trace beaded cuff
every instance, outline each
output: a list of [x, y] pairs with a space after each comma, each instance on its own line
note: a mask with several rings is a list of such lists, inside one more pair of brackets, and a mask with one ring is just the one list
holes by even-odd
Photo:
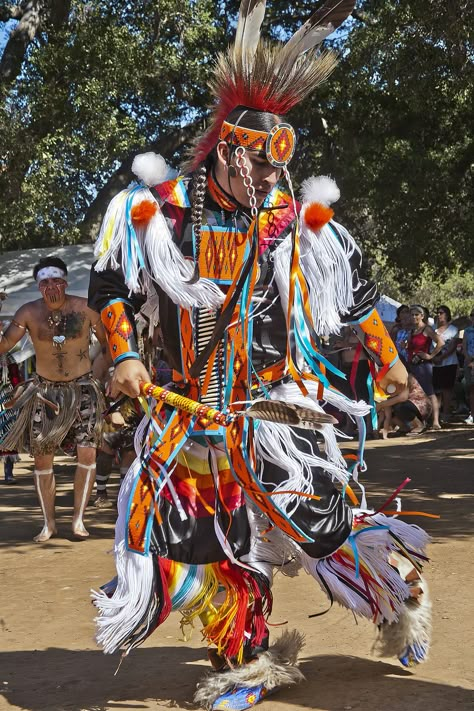
[[[101, 311], [101, 319], [107, 334], [110, 352], [113, 361], [115, 365], [126, 359], [139, 359], [138, 349], [132, 312], [131, 308], [126, 302], [116, 299], [109, 302]], [[130, 316], [126, 312], [130, 311]]]
[[358, 322], [350, 324], [360, 339], [365, 349], [378, 367], [388, 366], [389, 369], [398, 359], [398, 353], [396, 347], [389, 334], [381, 318], [376, 309], [373, 309], [368, 315]]

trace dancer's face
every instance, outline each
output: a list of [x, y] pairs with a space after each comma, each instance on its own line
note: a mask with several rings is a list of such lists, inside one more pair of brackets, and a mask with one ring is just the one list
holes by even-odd
[[67, 283], [64, 279], [58, 278], [48, 278], [40, 281], [38, 287], [47, 306], [53, 310], [61, 307], [65, 300], [65, 292], [67, 287]]
[[[260, 207], [269, 193], [273, 190], [281, 176], [282, 169], [274, 166], [269, 163], [264, 153], [258, 152], [246, 151], [243, 157], [244, 164], [248, 167], [255, 191], [256, 205]], [[223, 140], [218, 146], [218, 163], [216, 167], [216, 176], [219, 184], [243, 206], [250, 207], [250, 199], [239, 168], [236, 163], [236, 158], [235, 154], [231, 157], [230, 164], [237, 171], [235, 176], [233, 171], [229, 171], [228, 157], [229, 153], [229, 146]]]

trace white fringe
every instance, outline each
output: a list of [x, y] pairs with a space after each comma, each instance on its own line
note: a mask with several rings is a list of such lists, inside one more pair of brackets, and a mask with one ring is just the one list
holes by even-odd
[[144, 247], [148, 265], [149, 274], [169, 296], [174, 303], [186, 308], [197, 306], [215, 309], [221, 305], [224, 299], [224, 294], [211, 280], [203, 278], [198, 280], [195, 284], [187, 284], [194, 272], [194, 263], [190, 260], [185, 259], [178, 247], [172, 240], [171, 234], [163, 214], [159, 210], [147, 226], [144, 237]]
[[[295, 491], [310, 495], [314, 494], [313, 482], [315, 466], [329, 472], [333, 480], [336, 479], [343, 483], [347, 483], [349, 476], [347, 471], [343, 469], [343, 459], [339, 467], [332, 463], [312, 452], [307, 453], [299, 450], [292, 437], [299, 437], [296, 432], [292, 432], [288, 426], [272, 423], [262, 421], [255, 431], [255, 442], [257, 457], [282, 468], [288, 472], [288, 479], [275, 486], [274, 491]], [[274, 499], [278, 506], [290, 517], [300, 503], [300, 495], [287, 493], [279, 495]], [[266, 481], [266, 485], [273, 483]]]
[[[377, 596], [377, 600], [380, 610], [375, 621], [376, 625], [384, 621], [397, 622], [403, 606], [404, 600], [409, 597], [409, 590], [406, 583], [387, 561], [391, 545], [387, 531], [375, 529], [356, 538], [355, 542], [359, 557], [370, 568], [371, 574], [380, 586], [380, 592]], [[370, 605], [347, 585], [342, 582], [337, 576], [337, 572], [360, 586], [360, 579], [356, 578], [355, 573], [346, 566], [342, 565], [330, 556], [326, 559], [313, 559], [301, 550], [301, 559], [304, 569], [318, 581], [323, 591], [327, 592], [319, 577], [318, 572], [323, 577], [331, 592], [335, 601], [352, 611], [356, 615], [372, 620], [374, 614]], [[383, 592], [389, 587], [396, 597], [394, 610], [390, 604], [391, 598]]]
[[[318, 429], [324, 440], [325, 458], [314, 452], [306, 453], [299, 449], [293, 438], [300, 436], [288, 427], [280, 424], [261, 421], [255, 431], [255, 444], [257, 457], [288, 471], [288, 478], [275, 487], [275, 491], [297, 491], [306, 494], [313, 494], [313, 467], [320, 467], [329, 474], [333, 481], [338, 480], [343, 486], [349, 482], [350, 476], [336, 439], [337, 430], [330, 424], [323, 425]], [[306, 384], [310, 396], [304, 397], [297, 384], [292, 382], [282, 384], [272, 389], [269, 394], [270, 399], [280, 400], [304, 406], [319, 412], [323, 411], [317, 400], [318, 384], [307, 380]], [[358, 402], [349, 400], [342, 395], [328, 388], [323, 391], [325, 401], [358, 419], [369, 411], [371, 407], [362, 401]], [[283, 494], [278, 496], [278, 506], [290, 517], [301, 501], [297, 494]]]
[[[297, 384], [292, 382], [282, 384], [270, 390], [270, 398], [293, 403], [322, 412], [323, 408], [318, 404], [318, 383], [311, 381], [305, 381], [305, 385], [310, 395], [306, 397], [302, 394]], [[363, 401], [356, 402], [349, 399], [331, 388], [325, 388], [323, 396], [325, 402], [354, 417], [362, 417], [372, 409]], [[326, 464], [330, 463], [337, 467], [340, 475], [340, 470], [347, 468], [336, 439], [336, 431], [332, 425], [326, 424], [317, 430], [323, 435], [327, 461], [323, 460]], [[281, 430], [288, 431], [288, 427], [282, 426], [278, 429], [272, 422], [268, 427], [275, 428], [275, 433]], [[348, 479], [344, 472], [342, 478], [337, 477], [343, 484]], [[257, 431], [261, 429], [262, 422]]]
[[128, 637], [140, 623], [149, 607], [153, 596], [154, 584], [153, 562], [151, 556], [143, 556], [126, 550], [124, 541], [116, 551], [116, 564], [118, 580], [116, 589], [112, 597], [108, 597], [104, 591], [93, 591], [93, 601], [101, 614], [96, 618], [97, 628], [96, 640], [106, 654], [115, 652], [120, 647], [122, 640]]
[[[134, 190], [131, 208], [145, 200], [157, 202], [148, 187], [131, 186], [117, 195], [109, 205], [95, 247], [94, 254], [98, 259], [95, 269], [99, 272], [109, 268], [113, 270], [121, 269], [130, 293], [141, 293], [151, 299], [155, 293], [154, 282], [158, 284], [174, 303], [187, 308], [198, 306], [214, 309], [220, 306], [224, 299], [224, 295], [217, 285], [207, 279], [200, 279], [194, 284], [187, 283], [194, 273], [193, 261], [185, 259], [178, 247], [173, 241], [172, 234], [165, 218], [160, 208], [144, 227], [135, 226], [137, 242], [130, 242], [128, 233], [126, 207], [128, 197]], [[139, 266], [139, 252], [143, 255], [144, 267]], [[112, 235], [108, 248], [106, 242], [111, 229]], [[131, 260], [127, 255], [131, 248]]]
[[255, 505], [248, 501], [246, 505], [248, 518], [251, 531], [249, 554], [242, 556], [242, 560], [261, 572], [265, 575], [271, 586], [273, 581], [273, 566], [279, 567], [286, 575], [295, 576], [301, 564], [292, 565], [288, 568], [282, 568], [295, 559], [300, 549], [293, 540], [276, 527], [269, 526], [269, 520]]
[[[359, 558], [369, 567], [371, 574], [381, 586], [381, 594], [376, 597], [381, 611], [377, 614], [376, 624], [398, 622], [405, 613], [406, 607], [405, 601], [409, 598], [409, 588], [404, 579], [404, 569], [400, 566], [401, 575], [389, 564], [389, 558], [394, 557], [405, 562], [404, 558], [398, 554], [397, 544], [390, 535], [392, 531], [407, 548], [423, 553], [430, 537], [421, 529], [393, 517], [366, 511], [370, 515], [367, 519], [367, 525], [388, 527], [389, 530], [378, 528], [368, 528], [362, 534], [351, 538], [357, 549]], [[373, 619], [373, 612], [369, 604], [338, 579], [335, 573], [339, 572], [346, 578], [353, 579], [354, 584], [361, 583], [355, 576], [355, 571], [351, 571], [347, 566], [343, 566], [330, 556], [321, 560], [312, 559], [301, 550], [300, 557], [304, 569], [315, 578], [327, 593], [317, 573], [322, 575], [335, 600], [345, 607], [349, 608], [357, 615]], [[395, 608], [391, 606], [389, 597], [382, 592], [389, 588], [395, 595]], [[352, 510], [355, 516], [363, 512], [360, 508]], [[413, 567], [408, 561], [409, 571]], [[349, 545], [348, 541], [343, 545]]]
[[[397, 537], [401, 539], [405, 545], [414, 550], [423, 554], [431, 540], [430, 536], [420, 527], [414, 524], [409, 524], [405, 521], [393, 516], [389, 516], [390, 528]], [[387, 517], [381, 512], [380, 514], [375, 514], [370, 518], [375, 524], [386, 525]]]
[[[354, 253], [360, 251], [350, 234], [341, 224], [331, 221], [330, 225], [325, 225], [315, 234], [304, 224], [301, 229], [301, 253], [300, 262], [302, 271], [309, 287], [311, 311], [316, 332], [322, 336], [339, 333], [342, 324], [340, 316], [349, 313], [354, 304], [353, 291], [357, 287], [349, 260]], [[285, 313], [288, 306], [290, 265], [291, 257], [291, 234], [276, 248], [274, 259], [276, 281], [282, 302]], [[334, 229], [342, 236], [340, 240], [334, 233]]]
[[143, 556], [126, 549], [128, 499], [134, 482], [140, 468], [140, 461], [138, 457], [131, 466], [120, 488], [118, 503], [118, 516], [115, 532], [115, 559], [117, 574], [117, 586], [113, 596], [109, 598], [104, 590], [92, 591], [93, 602], [101, 614], [96, 618], [97, 628], [96, 640], [98, 644], [103, 647], [104, 653], [110, 654], [117, 650], [122, 642], [139, 624], [150, 605], [154, 592], [154, 581], [153, 562], [151, 556]]

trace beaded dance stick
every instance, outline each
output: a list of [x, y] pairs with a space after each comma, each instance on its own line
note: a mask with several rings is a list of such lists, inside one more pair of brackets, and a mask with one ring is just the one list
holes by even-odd
[[200, 418], [205, 418], [211, 420], [217, 424], [227, 426], [231, 424], [232, 418], [220, 411], [173, 392], [169, 391], [164, 388], [148, 383], [141, 383], [140, 387], [142, 395], [154, 398], [177, 409], [187, 412]]

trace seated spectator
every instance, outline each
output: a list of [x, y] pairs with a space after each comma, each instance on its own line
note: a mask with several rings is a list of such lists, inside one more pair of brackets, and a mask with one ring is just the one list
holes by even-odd
[[428, 420], [432, 412], [432, 405], [431, 401], [413, 375], [409, 373], [407, 386], [403, 391], [377, 404], [377, 411], [382, 413], [389, 408], [392, 412], [392, 423], [398, 426], [400, 430], [412, 436], [421, 434], [426, 429]]

